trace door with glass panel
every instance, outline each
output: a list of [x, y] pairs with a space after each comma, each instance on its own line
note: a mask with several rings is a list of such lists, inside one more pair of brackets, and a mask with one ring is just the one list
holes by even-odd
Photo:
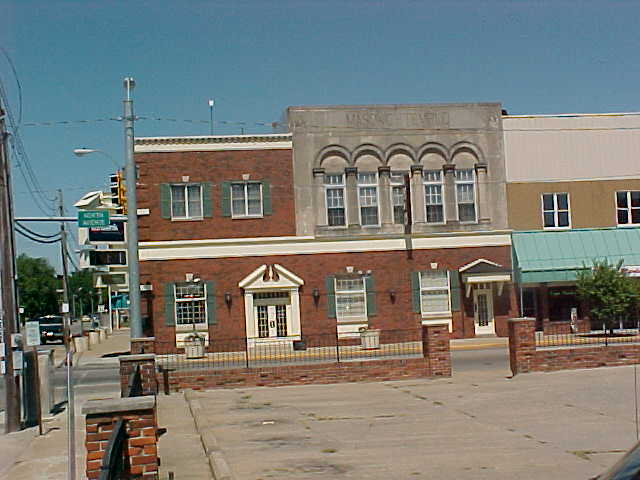
[[254, 311], [257, 328], [257, 333], [259, 338], [269, 338], [286, 337], [288, 333], [289, 307], [289, 292], [266, 292], [264, 293], [254, 294]]
[[495, 334], [494, 316], [493, 309], [493, 292], [490, 284], [477, 284], [474, 288], [474, 303], [475, 331], [476, 335]]

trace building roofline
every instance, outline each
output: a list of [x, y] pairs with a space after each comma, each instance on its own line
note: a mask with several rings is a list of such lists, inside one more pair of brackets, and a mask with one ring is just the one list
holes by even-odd
[[146, 153], [192, 151], [239, 150], [282, 149], [292, 149], [292, 137], [290, 133], [281, 134], [265, 134], [231, 135], [174, 136], [160, 137], [135, 137], [134, 142], [135, 153]]
[[640, 115], [640, 112], [613, 112], [609, 113], [576, 113], [554, 114], [541, 114], [519, 115], [503, 115], [502, 119], [517, 118], [523, 119], [530, 118], [569, 118], [592, 117], [608, 117], [629, 116]]

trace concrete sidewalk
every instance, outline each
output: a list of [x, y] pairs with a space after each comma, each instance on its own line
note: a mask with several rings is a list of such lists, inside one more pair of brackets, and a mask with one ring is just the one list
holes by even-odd
[[493, 348], [504, 348], [508, 350], [509, 342], [507, 337], [487, 336], [489, 337], [480, 337], [460, 339], [451, 339], [450, 344], [450, 350], [477, 350]]
[[[68, 443], [67, 408], [63, 412], [50, 418], [44, 425], [44, 436], [38, 436], [38, 427], [34, 427], [9, 435], [0, 435], [0, 480], [67, 479], [68, 459], [67, 447]], [[123, 329], [115, 332], [100, 344], [93, 346], [91, 350], [76, 354], [74, 358], [74, 368], [87, 367], [118, 368], [118, 357], [102, 357], [105, 355], [129, 351], [129, 329]], [[75, 402], [75, 439], [77, 462], [77, 479], [84, 478], [86, 452], [84, 444], [84, 416], [80, 413], [83, 403], [96, 396], [88, 392], [83, 394], [76, 393]], [[110, 397], [119, 396], [119, 385], [114, 385]], [[64, 398], [56, 398], [59, 403]], [[64, 358], [63, 351], [60, 359]], [[4, 429], [3, 423], [0, 428]]]
[[281, 478], [309, 479], [324, 476], [334, 479], [451, 478], [462, 480], [539, 479], [584, 480], [602, 472], [614, 463], [636, 440], [633, 366], [522, 375], [509, 379], [494, 372], [477, 372], [455, 375], [450, 379], [426, 379], [391, 382], [234, 389], [191, 393], [189, 397], [204, 446], [225, 480]]

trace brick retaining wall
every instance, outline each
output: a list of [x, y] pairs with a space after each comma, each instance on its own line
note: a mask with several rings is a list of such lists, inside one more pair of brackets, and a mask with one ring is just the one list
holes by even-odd
[[449, 345], [450, 336], [447, 324], [422, 326], [423, 357], [415, 358], [355, 361], [296, 365], [285, 365], [278, 367], [177, 370], [169, 372], [169, 386], [172, 391], [181, 391], [188, 388], [196, 390], [203, 389], [247, 387], [252, 386], [277, 386], [307, 384], [323, 384], [368, 381], [382, 381], [441, 376], [451, 376], [451, 363]]
[[524, 318], [522, 319], [510, 319], [509, 324], [509, 349], [511, 370], [513, 374], [541, 371], [545, 372], [570, 369], [589, 368], [629, 365], [640, 362], [640, 344], [627, 343], [605, 346], [585, 346], [536, 348], [535, 331], [535, 319]]
[[125, 423], [125, 444], [123, 449], [124, 463], [124, 472], [128, 478], [140, 478], [146, 480], [155, 480], [159, 478], [158, 473], [159, 461], [157, 453], [157, 422], [155, 397], [151, 396], [142, 397], [88, 401], [83, 408], [83, 412], [86, 416], [86, 447], [87, 451], [86, 474], [87, 479], [96, 479], [100, 477], [102, 464], [115, 423], [122, 418]]

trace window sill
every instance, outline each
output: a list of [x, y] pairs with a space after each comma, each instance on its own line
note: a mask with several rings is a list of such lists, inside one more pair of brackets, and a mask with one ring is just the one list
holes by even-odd
[[176, 332], [187, 333], [191, 331], [204, 331], [208, 330], [208, 326], [207, 323], [197, 323], [195, 324], [176, 324]]
[[635, 228], [640, 227], [640, 223], [628, 223], [626, 224], [617, 224], [617, 227], [620, 228]]
[[204, 217], [200, 217], [184, 218], [173, 218], [172, 216], [171, 221], [174, 222], [187, 222], [200, 221], [204, 220]]
[[452, 317], [452, 313], [450, 312], [443, 312], [439, 313], [422, 313], [420, 317], [424, 320], [445, 319], [451, 319]]
[[543, 227], [543, 230], [546, 231], [560, 231], [571, 230], [571, 226], [566, 226], [568, 227]]
[[231, 219], [234, 220], [254, 219], [257, 219], [264, 218], [264, 215], [249, 215], [245, 216], [232, 216]]

